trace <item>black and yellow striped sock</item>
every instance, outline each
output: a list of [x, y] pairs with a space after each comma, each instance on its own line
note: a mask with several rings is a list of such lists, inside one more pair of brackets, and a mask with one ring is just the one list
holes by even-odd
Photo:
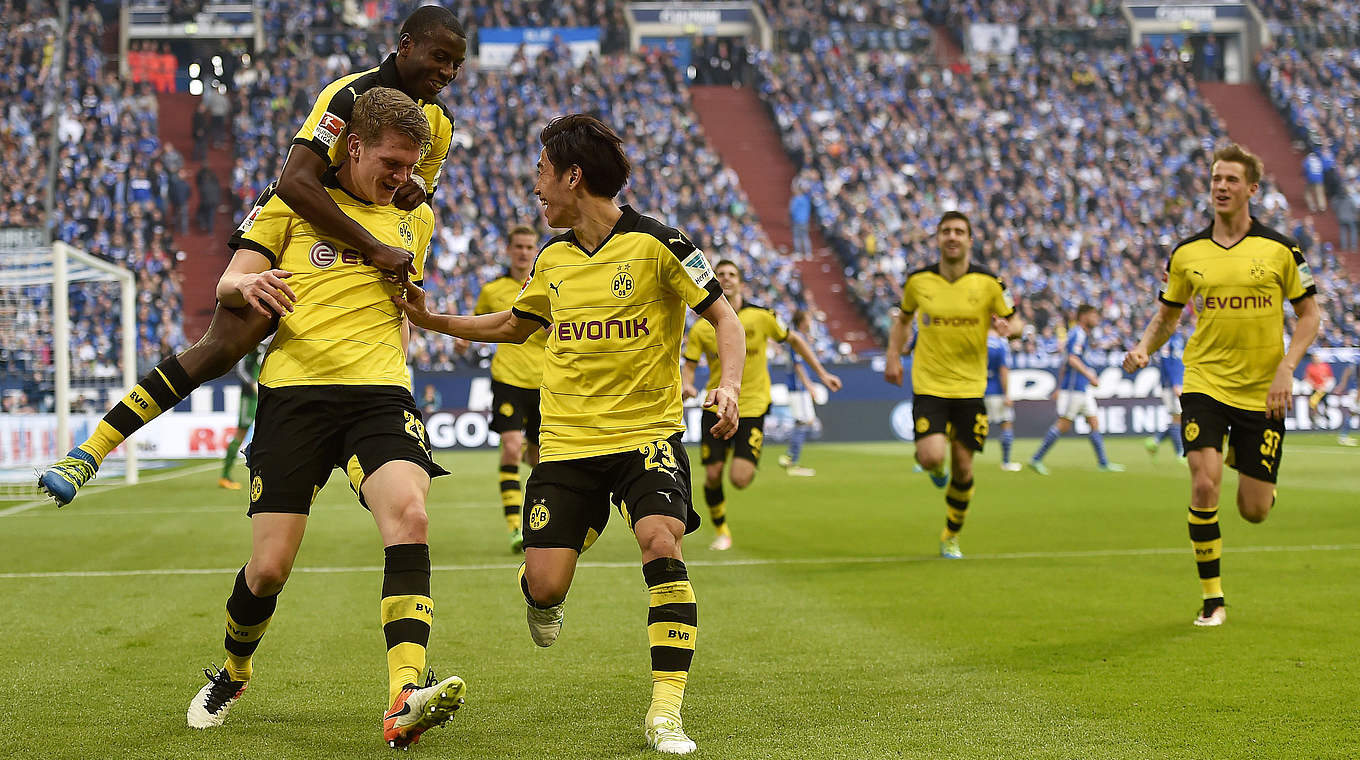
[[523, 493], [519, 477], [519, 465], [501, 465], [499, 469], [499, 485], [502, 504], [508, 529], [513, 532], [521, 528], [521, 515], [523, 504]]
[[191, 380], [175, 356], [163, 361], [149, 373], [116, 405], [107, 413], [87, 440], [80, 444], [79, 448], [90, 454], [98, 465], [115, 448], [144, 425], [175, 406], [200, 384]]
[[646, 725], [651, 725], [653, 718], [660, 716], [679, 721], [684, 692], [696, 642], [697, 630], [697, 603], [682, 560], [660, 557], [643, 565], [643, 573], [649, 592], [648, 635], [650, 647], [653, 687], [651, 704], [646, 717]]
[[389, 677], [389, 705], [407, 685], [419, 685], [425, 669], [426, 651], [433, 620], [433, 602], [430, 596], [431, 565], [428, 544], [395, 544], [385, 548], [385, 564], [381, 606], [381, 621], [386, 642]]
[[715, 487], [711, 488], [707, 486], [704, 487], [704, 496], [711, 520], [716, 532], [721, 535], [730, 533], [730, 529], [726, 524], [724, 491], [721, 483]]
[[1220, 562], [1222, 545], [1217, 506], [1205, 507], [1189, 506], [1188, 525], [1204, 599], [1223, 599], [1220, 570]]
[[941, 540], [946, 541], [956, 536], [962, 529], [968, 507], [974, 492], [974, 481], [970, 480], [965, 483], [951, 479], [945, 491], [945, 499], [947, 507], [946, 525], [941, 534]]
[[226, 651], [225, 669], [233, 681], [249, 681], [253, 674], [252, 658], [276, 608], [277, 594], [266, 597], [256, 597], [248, 588], [244, 567], [238, 572], [232, 592], [226, 604], [226, 634], [224, 644]]

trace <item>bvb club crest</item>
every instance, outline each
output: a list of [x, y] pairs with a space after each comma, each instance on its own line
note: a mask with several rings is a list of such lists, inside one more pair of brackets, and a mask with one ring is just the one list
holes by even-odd
[[930, 424], [928, 418], [922, 417], [916, 421], [915, 427], [918, 434], [926, 433]]
[[250, 497], [252, 503], [257, 502], [262, 495], [263, 487], [261, 476], [257, 475], [252, 480], [251, 484]]
[[1187, 441], [1193, 441], [1198, 438], [1200, 431], [1199, 425], [1196, 422], [1192, 421], [1186, 424], [1184, 428], [1184, 436]]
[[398, 231], [404, 245], [408, 250], [412, 248], [414, 241], [413, 233], [410, 225], [407, 220], [401, 220], [398, 225]]
[[612, 291], [615, 296], [619, 298], [626, 298], [631, 295], [634, 289], [634, 282], [630, 274], [626, 271], [619, 271], [614, 278], [612, 284]]
[[529, 512], [528, 519], [528, 524], [531, 529], [537, 531], [543, 529], [548, 523], [550, 519], [550, 514], [545, 502], [543, 499], [536, 499]]
[[1266, 268], [1261, 260], [1254, 260], [1248, 271], [1251, 278], [1256, 281], [1264, 280], [1267, 274]]

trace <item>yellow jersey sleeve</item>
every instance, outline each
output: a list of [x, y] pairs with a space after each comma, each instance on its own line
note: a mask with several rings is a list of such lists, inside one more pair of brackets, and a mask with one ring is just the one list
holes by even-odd
[[687, 237], [677, 231], [674, 236], [663, 243], [674, 256], [659, 255], [659, 279], [663, 287], [677, 294], [697, 313], [702, 313], [723, 294], [712, 269], [703, 252], [695, 247]]
[[540, 263], [549, 249], [545, 249], [536, 261], [512, 306], [512, 311], [517, 317], [533, 319], [544, 327], [552, 326], [553, 320], [547, 280], [536, 275]]
[[350, 84], [364, 74], [352, 74], [334, 81], [323, 89], [293, 140], [293, 144], [305, 146], [313, 151], [331, 166], [337, 165], [344, 152], [342, 137], [345, 128], [352, 116], [354, 103], [358, 95]]
[[714, 344], [716, 335], [713, 327], [708, 321], [701, 318], [691, 329], [686, 339], [683, 357], [686, 361], [696, 363], [708, 356], [716, 353]]
[[1316, 286], [1309, 267], [1299, 247], [1295, 245], [1290, 248], [1291, 260], [1286, 264], [1282, 273], [1282, 289], [1286, 298], [1295, 304], [1302, 299], [1316, 294]]
[[995, 278], [996, 290], [992, 305], [992, 309], [993, 313], [1003, 318], [1008, 318], [1014, 314], [1015, 310], [1015, 306], [1010, 293], [1004, 282], [999, 278]]
[[427, 103], [423, 106], [431, 128], [431, 141], [415, 168], [415, 174], [425, 182], [427, 196], [432, 196], [442, 176], [442, 170], [451, 145], [453, 126], [452, 116], [438, 103]]
[[434, 228], [434, 218], [432, 210], [428, 204], [422, 204], [413, 211], [412, 216], [416, 223], [416, 231], [413, 250], [414, 259], [413, 264], [417, 273], [412, 279], [419, 286], [423, 281], [423, 274], [429, 257]]
[[240, 224], [228, 242], [228, 247], [234, 251], [242, 248], [257, 251], [269, 259], [271, 266], [277, 267], [289, 238], [291, 222], [299, 217], [275, 194], [275, 184], [272, 184], [263, 191], [250, 211]]
[[767, 311], [765, 320], [766, 324], [766, 333], [768, 337], [778, 342], [782, 343], [787, 341], [789, 337], [789, 331], [787, 327], [778, 316], [772, 311]]
[[474, 309], [474, 315], [483, 315], [493, 313], [496, 311], [491, 302], [493, 289], [490, 282], [481, 287]]
[[911, 274], [909, 274], [903, 288], [903, 295], [899, 305], [902, 311], [908, 313], [913, 313], [918, 310], [918, 303], [912, 287]]
[[1188, 303], [1193, 293], [1193, 285], [1190, 281], [1185, 268], [1177, 259], [1176, 252], [1174, 250], [1167, 264], [1167, 280], [1166, 285], [1159, 297], [1160, 301], [1166, 305], [1179, 308]]

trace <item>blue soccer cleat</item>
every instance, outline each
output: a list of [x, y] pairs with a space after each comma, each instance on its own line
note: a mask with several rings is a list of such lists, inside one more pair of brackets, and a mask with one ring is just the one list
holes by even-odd
[[38, 477], [38, 488], [53, 498], [58, 508], [72, 502], [81, 487], [96, 475], [98, 466], [92, 455], [77, 447], [68, 452], [67, 456], [52, 465]]

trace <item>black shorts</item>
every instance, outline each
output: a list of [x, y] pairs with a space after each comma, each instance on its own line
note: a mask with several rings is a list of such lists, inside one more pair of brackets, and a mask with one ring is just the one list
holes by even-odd
[[698, 529], [700, 521], [691, 501], [689, 460], [681, 442], [682, 434], [676, 433], [668, 438], [644, 445], [635, 450], [578, 459], [543, 462], [534, 468], [526, 485], [524, 509], [524, 547], [529, 548], [571, 548], [581, 552], [588, 548], [605, 529], [613, 505], [632, 527], [640, 518], [652, 515], [671, 516], [684, 522], [686, 534]]
[[540, 407], [540, 391], [536, 388], [530, 389], [503, 383], [493, 380], [491, 384], [493, 395], [493, 410], [489, 429], [500, 434], [509, 431], [523, 431], [527, 440], [538, 445], [541, 424]]
[[261, 386], [254, 439], [246, 455], [251, 477], [250, 506], [248, 513], [273, 512], [308, 514], [315, 495], [337, 467], [345, 470], [357, 494], [364, 478], [388, 462], [402, 460], [418, 463], [434, 478], [449, 473], [434, 462], [421, 415], [410, 392], [400, 387], [327, 385], [272, 388]]
[[1283, 419], [1269, 419], [1265, 412], [1246, 410], [1225, 404], [1204, 393], [1185, 393], [1181, 395], [1182, 411], [1182, 435], [1186, 451], [1207, 448], [1223, 451], [1225, 438], [1227, 443], [1225, 463], [1242, 474], [1271, 483], [1276, 483], [1282, 454], [1285, 425]]
[[706, 465], [725, 461], [730, 448], [733, 458], [742, 458], [758, 465], [763, 447], [763, 425], [766, 414], [752, 417], [740, 417], [736, 433], [729, 439], [721, 439], [714, 437], [710, 430], [720, 419], [715, 412], [705, 410], [701, 416], [701, 463]]
[[973, 452], [982, 452], [989, 430], [989, 422], [983, 398], [948, 398], [919, 394], [914, 397], [912, 407], [915, 435], [918, 440], [927, 435], [943, 433]]

